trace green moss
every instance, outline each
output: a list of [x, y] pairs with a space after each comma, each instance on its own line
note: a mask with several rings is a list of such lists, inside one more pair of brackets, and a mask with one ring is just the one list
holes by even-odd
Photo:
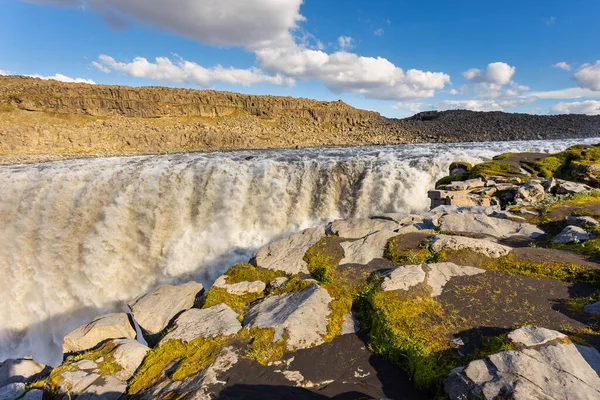
[[151, 350], [146, 356], [142, 364], [129, 384], [128, 391], [130, 395], [136, 394], [153, 383], [163, 372], [169, 365], [177, 364], [168, 377], [173, 380], [180, 380], [197, 373], [204, 369], [214, 361], [227, 342], [225, 337], [205, 338], [200, 337], [188, 343], [184, 343], [178, 340], [171, 340]]
[[301, 278], [297, 276], [293, 276], [283, 287], [278, 288], [269, 290], [268, 293], [270, 295], [278, 295], [290, 293], [295, 292], [299, 292], [316, 283], [314, 281], [306, 280]]
[[595, 293], [589, 296], [569, 299], [565, 300], [564, 304], [566, 309], [572, 314], [581, 316], [585, 315], [584, 308], [586, 306], [594, 303], [598, 301], [598, 297], [600, 293]]
[[514, 153], [505, 153], [494, 156], [492, 160], [496, 161], [500, 161], [505, 160], [511, 157]]
[[470, 172], [470, 178], [484, 178], [492, 176], [501, 176], [505, 177], [516, 176], [522, 175], [510, 165], [510, 164], [498, 161], [489, 161], [487, 162], [481, 163], [474, 166]]
[[470, 178], [468, 174], [464, 174], [462, 175], [452, 175], [442, 178], [436, 182], [435, 187], [436, 189], [443, 186], [450, 184], [453, 182], [460, 181], [464, 181]]
[[583, 180], [589, 178], [586, 174], [585, 169], [576, 168], [579, 164], [580, 166], [595, 165], [600, 165], [600, 147], [597, 145], [593, 146], [573, 146], [566, 150], [538, 160], [529, 165], [541, 176], [548, 178], [553, 176], [559, 178], [568, 179]]
[[444, 254], [440, 252], [436, 252], [432, 250], [428, 242], [424, 242], [421, 244], [419, 249], [413, 249], [407, 250], [402, 248], [402, 243], [404, 239], [404, 235], [400, 235], [390, 239], [387, 244], [384, 253], [384, 257], [399, 264], [411, 265], [420, 264], [442, 262], [444, 259]]
[[264, 293], [249, 293], [242, 295], [231, 294], [224, 289], [215, 287], [211, 287], [206, 293], [204, 299], [203, 308], [208, 308], [223, 303], [227, 305], [238, 314], [240, 314], [240, 318], [243, 318], [244, 311], [249, 304], [265, 296]]
[[247, 351], [246, 356], [265, 366], [282, 358], [286, 350], [286, 342], [287, 338], [285, 334], [284, 334], [282, 339], [274, 342], [275, 332], [273, 328], [266, 329], [252, 328], [249, 333], [252, 338]]
[[471, 170], [472, 166], [470, 163], [461, 161], [457, 161], [459, 162], [452, 162], [449, 167], [449, 171], [451, 171], [457, 169], [463, 169], [467, 172], [469, 172]]
[[314, 245], [305, 253], [304, 260], [308, 265], [308, 269], [314, 279], [322, 283], [330, 283], [334, 278], [334, 274], [338, 264], [337, 263], [333, 256], [328, 256], [322, 253], [322, 249], [328, 244], [330, 240], [335, 240], [335, 238], [325, 237], [323, 239]]
[[554, 243], [551, 244], [551, 247], [556, 249], [572, 251], [580, 253], [590, 257], [596, 257], [600, 256], [600, 238], [595, 238], [585, 242], [564, 244]]
[[228, 269], [226, 273], [227, 277], [226, 282], [228, 284], [232, 284], [249, 281], [247, 282], [261, 281], [267, 284], [278, 277], [286, 276], [286, 274], [280, 271], [273, 271], [265, 269], [248, 264], [236, 264]]

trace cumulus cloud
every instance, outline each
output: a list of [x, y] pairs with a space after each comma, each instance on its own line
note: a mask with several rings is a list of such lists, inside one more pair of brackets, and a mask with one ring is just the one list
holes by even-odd
[[348, 36], [340, 36], [338, 39], [339, 48], [343, 51], [350, 50], [354, 47], [352, 37]]
[[303, 0], [174, 0], [170, 1], [158, 0], [28, 0], [35, 3], [74, 7], [78, 7], [100, 13], [106, 21], [118, 21], [120, 26], [129, 20], [139, 22], [172, 32], [182, 36], [208, 44], [222, 46], [240, 46], [251, 48], [290, 44], [293, 40], [290, 33], [304, 17], [299, 12]]
[[444, 88], [450, 81], [449, 75], [441, 72], [430, 72], [413, 69], [406, 71], [382, 57], [365, 57], [352, 53], [341, 51], [331, 54], [322, 51], [303, 48], [298, 45], [291, 48], [273, 48], [257, 50], [256, 54], [259, 64], [266, 70], [303, 80], [315, 79], [320, 81], [335, 93], [350, 92], [363, 94], [370, 98], [400, 100], [406, 100], [433, 97], [436, 91]]
[[597, 60], [595, 64], [585, 64], [580, 67], [574, 75], [575, 80], [581, 88], [589, 89], [595, 91], [600, 91], [600, 60]]
[[579, 114], [596, 115], [600, 115], [600, 101], [592, 100], [586, 100], [588, 101], [576, 102], [561, 102], [551, 107], [550, 112], [554, 114]]
[[25, 76], [42, 79], [43, 80], [54, 80], [62, 82], [71, 83], [80, 83], [95, 84], [94, 80], [89, 79], [79, 78], [72, 78], [68, 76], [58, 73], [57, 74], [50, 76], [42, 76], [38, 74], [29, 75], [25, 75]]
[[503, 62], [496, 62], [488, 64], [485, 75], [483, 75], [481, 69], [473, 68], [463, 72], [463, 76], [468, 80], [474, 83], [486, 83], [494, 85], [504, 85], [510, 82], [516, 70], [516, 68]]
[[563, 61], [564, 62], [559, 62], [553, 65], [554, 68], [557, 68], [562, 69], [566, 71], [571, 71], [572, 68], [571, 65]]
[[154, 63], [142, 57], [138, 57], [127, 63], [117, 61], [112, 57], [105, 55], [100, 55], [98, 61], [93, 63], [94, 66], [104, 72], [116, 71], [125, 73], [133, 77], [150, 79], [163, 82], [196, 84], [204, 87], [208, 87], [215, 82], [248, 86], [266, 83], [282, 86], [294, 86], [293, 78], [284, 77], [279, 74], [275, 75], [268, 75], [257, 68], [244, 69], [226, 68], [219, 65], [211, 68], [205, 68], [193, 62], [179, 59], [174, 62], [166, 57], [157, 57]]

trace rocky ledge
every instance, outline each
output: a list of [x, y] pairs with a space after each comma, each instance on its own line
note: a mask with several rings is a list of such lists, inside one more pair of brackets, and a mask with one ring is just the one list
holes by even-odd
[[[52, 369], [30, 359], [8, 360], [0, 365], [0, 399], [156, 399], [227, 399], [354, 398], [431, 399], [600, 399], [600, 333], [598, 326], [600, 283], [600, 183], [594, 174], [600, 163], [600, 146], [577, 147], [555, 155], [507, 154], [473, 167], [463, 163], [452, 164], [449, 178], [444, 178], [431, 193], [431, 210], [421, 214], [384, 214], [365, 219], [346, 219], [295, 234], [259, 249], [247, 264], [234, 265], [206, 291], [197, 282], [161, 286], [130, 302], [129, 313], [101, 315], [65, 336], [63, 364]], [[136, 340], [136, 325], [147, 345]]]

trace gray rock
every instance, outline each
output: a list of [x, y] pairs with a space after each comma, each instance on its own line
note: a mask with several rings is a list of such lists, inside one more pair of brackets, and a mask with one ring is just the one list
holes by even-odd
[[92, 371], [96, 370], [98, 366], [97, 366], [96, 362], [89, 360], [84, 359], [79, 361], [72, 364], [75, 367], [80, 370], [88, 371]]
[[340, 237], [350, 239], [359, 239], [376, 232], [384, 230], [392, 231], [398, 228], [398, 223], [391, 221], [372, 219], [347, 219], [345, 220], [337, 220], [331, 223], [329, 230], [334, 234]]
[[440, 230], [444, 231], [477, 233], [484, 234], [498, 238], [506, 238], [517, 235], [532, 238], [537, 238], [545, 234], [542, 230], [531, 224], [514, 222], [507, 219], [496, 218], [481, 214], [448, 214], [440, 217], [439, 222]]
[[135, 299], [129, 306], [132, 311], [133, 317], [143, 331], [144, 335], [149, 342], [154, 342], [156, 336], [163, 332], [178, 314], [193, 307], [198, 294], [202, 292], [203, 288], [201, 284], [196, 282], [188, 282], [181, 285], [163, 285], [146, 294]]
[[355, 319], [353, 313], [349, 313], [344, 316], [344, 321], [341, 328], [340, 335], [352, 334], [355, 333], [359, 332], [360, 328], [360, 324], [359, 324], [358, 320]]
[[344, 251], [344, 258], [340, 261], [340, 265], [353, 263], [354, 264], [367, 264], [377, 258], [383, 258], [385, 248], [388, 241], [391, 238], [398, 235], [392, 231], [383, 230], [352, 242], [342, 242], [340, 244]]
[[515, 195], [515, 199], [519, 199], [527, 202], [536, 203], [546, 198], [546, 193], [544, 188], [541, 184], [534, 182], [529, 182], [520, 186], [517, 191]]
[[244, 322], [244, 327], [273, 328], [275, 332], [274, 341], [280, 340], [285, 332], [288, 336], [287, 345], [288, 350], [309, 348], [323, 343], [322, 335], [327, 334], [327, 319], [330, 313], [329, 303], [333, 300], [326, 290], [315, 284], [299, 292], [266, 297], [261, 303], [254, 306], [247, 312]]
[[588, 216], [567, 216], [565, 219], [568, 224], [571, 225], [581, 227], [585, 227], [600, 226], [600, 222], [593, 218]]
[[271, 243], [257, 251], [253, 256], [251, 262], [255, 265], [267, 269], [277, 271], [282, 271], [289, 274], [309, 273], [306, 262], [303, 259], [306, 252], [315, 244], [320, 241], [325, 233], [324, 228], [317, 228], [313, 229], [309, 229], [291, 236]]
[[564, 244], [576, 242], [581, 242], [588, 241], [590, 238], [589, 234], [583, 229], [579, 227], [573, 226], [567, 226], [562, 230], [560, 234], [556, 236], [553, 240], [554, 243], [560, 243]]
[[91, 322], [76, 329], [70, 332], [65, 336], [63, 344], [63, 352], [66, 354], [75, 353], [91, 349], [95, 347], [99, 344], [109, 339], [122, 338], [136, 338], [136, 333], [126, 313], [115, 313], [99, 316]]
[[462, 276], [470, 276], [480, 274], [485, 272], [485, 270], [468, 266], [461, 266], [451, 263], [433, 263], [435, 264], [412, 265], [407, 265], [399, 267], [393, 270], [385, 276], [381, 286], [383, 291], [406, 290], [421, 283], [428, 285], [431, 289], [432, 297], [436, 297], [442, 294], [443, 288], [448, 281], [453, 277]]
[[508, 338], [513, 342], [527, 347], [531, 347], [544, 344], [554, 340], [567, 338], [567, 336], [559, 332], [541, 327], [526, 326], [515, 330], [508, 334]]
[[428, 196], [431, 201], [430, 209], [434, 209], [440, 206], [472, 207], [489, 207], [497, 204], [497, 202], [494, 198], [490, 198], [472, 194], [469, 190], [460, 191], [456, 190], [433, 190], [428, 192]]
[[556, 179], [553, 177], [549, 178], [551, 179], [546, 180], [543, 184], [544, 190], [548, 193], [556, 192], [555, 191], [555, 189], [558, 183]]
[[142, 344], [135, 340], [129, 339], [118, 339], [112, 341], [116, 346], [112, 352], [112, 358], [117, 364], [121, 366], [121, 370], [116, 373], [115, 377], [123, 381], [126, 381], [133, 377], [136, 371], [142, 363], [143, 360], [150, 348]]
[[509, 247], [484, 239], [477, 239], [459, 236], [454, 236], [438, 235], [431, 239], [430, 243], [432, 250], [439, 252], [445, 250], [461, 250], [466, 249], [480, 253], [492, 258], [498, 258], [507, 255], [512, 249]]
[[26, 387], [24, 383], [20, 382], [16, 382], [5, 386], [0, 387], [0, 400], [12, 400], [20, 398], [26, 391]]
[[43, 400], [43, 391], [38, 389], [31, 389], [19, 400]]
[[402, 224], [403, 221], [409, 220], [412, 218], [410, 217], [420, 218], [416, 215], [411, 215], [413, 214], [408, 215], [405, 213], [385, 213], [383, 214], [379, 214], [371, 216], [370, 218], [376, 220], [385, 220], [394, 222], [398, 224]]
[[199, 337], [215, 337], [221, 335], [227, 336], [235, 334], [240, 331], [242, 327], [238, 319], [238, 314], [225, 304], [221, 303], [212, 307], [204, 309], [192, 309], [181, 314], [175, 322], [174, 328], [163, 337], [160, 343], [163, 344], [170, 340], [180, 340], [184, 342], [189, 342]]
[[447, 393], [452, 400], [472, 398], [486, 399], [507, 398], [518, 400], [541, 399], [569, 399], [588, 400], [600, 398], [600, 353], [594, 348], [574, 345], [561, 333], [540, 328], [526, 327], [509, 334], [509, 338], [514, 338], [521, 347], [517, 350], [504, 351], [482, 360], [473, 361], [465, 368], [458, 368], [452, 371], [444, 384]]
[[29, 357], [30, 358], [14, 359], [9, 359], [0, 364], [0, 387], [10, 384], [19, 382], [28, 383], [34, 382], [46, 375], [50, 373], [51, 367], [38, 363]]
[[600, 314], [600, 301], [598, 301], [598, 302], [584, 306], [584, 309], [583, 309], [585, 313], [593, 314], [597, 315]]
[[465, 191], [477, 188], [485, 187], [485, 182], [479, 178], [471, 179], [463, 181], [458, 181], [452, 182], [446, 186], [449, 190], [460, 191]]
[[91, 385], [84, 389], [78, 397], [77, 395], [77, 400], [96, 400], [100, 399], [105, 400], [118, 400], [127, 392], [127, 383], [113, 376], [107, 375], [109, 376], [101, 376], [94, 380]]
[[273, 289], [278, 289], [284, 287], [289, 281], [289, 279], [285, 277], [277, 277], [269, 283], [269, 287]]
[[96, 373], [90, 373], [80, 370], [68, 371], [62, 373], [58, 378], [57, 393], [66, 395], [69, 398], [82, 393], [99, 378], [102, 377]]
[[214, 282], [213, 287], [220, 288], [226, 290], [228, 293], [240, 296], [245, 294], [252, 293], [262, 293], [266, 288], [266, 284], [261, 281], [254, 281], [250, 282], [248, 281], [231, 284], [227, 284], [227, 275], [222, 275]]
[[524, 217], [518, 216], [507, 211], [496, 211], [488, 215], [495, 218], [505, 219], [513, 221], [518, 223], [527, 222], [527, 221]]
[[586, 185], [573, 182], [565, 181], [561, 181], [556, 188], [556, 194], [574, 194], [585, 193], [591, 191], [591, 187]]

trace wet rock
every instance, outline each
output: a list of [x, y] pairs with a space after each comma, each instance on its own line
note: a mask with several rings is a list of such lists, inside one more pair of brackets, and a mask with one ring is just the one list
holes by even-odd
[[581, 227], [587, 227], [600, 226], [600, 222], [593, 218], [588, 216], [568, 216], [564, 219], [569, 225]]
[[568, 181], [561, 181], [556, 187], [556, 194], [576, 194], [589, 192], [592, 188], [586, 185]]
[[367, 264], [377, 258], [383, 258], [386, 244], [390, 238], [399, 235], [391, 231], [384, 230], [372, 234], [352, 242], [342, 242], [340, 244], [344, 251], [344, 258], [340, 261], [340, 265], [353, 263], [354, 264]]
[[242, 327], [238, 319], [239, 315], [226, 305], [222, 303], [206, 309], [192, 309], [181, 314], [174, 323], [174, 328], [162, 338], [161, 343], [165, 343], [170, 340], [180, 340], [184, 342], [189, 342], [199, 337], [207, 338], [222, 335], [227, 336], [232, 335], [240, 331]]
[[266, 288], [266, 284], [261, 281], [256, 281], [250, 282], [248, 281], [231, 284], [227, 284], [227, 275], [222, 275], [214, 282], [213, 287], [220, 288], [226, 290], [228, 293], [240, 296], [245, 294], [252, 293], [262, 293]]
[[575, 226], [567, 226], [562, 230], [560, 234], [556, 236], [553, 240], [554, 243], [560, 243], [564, 244], [581, 242], [590, 240], [589, 234], [583, 229], [579, 227]]
[[201, 284], [196, 282], [189, 282], [181, 285], [163, 285], [146, 294], [135, 299], [129, 306], [132, 311], [133, 317], [142, 330], [146, 339], [150, 343], [155, 343], [156, 337], [166, 329], [174, 318], [183, 311], [193, 308], [197, 295], [202, 292], [203, 288]]
[[136, 338], [136, 333], [126, 313], [115, 313], [99, 316], [91, 322], [76, 329], [70, 332], [65, 336], [63, 344], [63, 352], [66, 354], [75, 353], [91, 349], [95, 347], [99, 344], [109, 339], [124, 338]]
[[30, 358], [14, 359], [9, 359], [0, 364], [0, 387], [13, 383], [21, 382], [24, 383], [29, 383], [34, 382], [47, 375], [50, 371], [51, 367], [38, 363], [29, 357]]
[[439, 252], [445, 250], [459, 250], [468, 249], [485, 255], [492, 258], [497, 258], [507, 255], [512, 249], [509, 247], [484, 239], [477, 239], [459, 236], [453, 236], [439, 235], [432, 238], [430, 242], [432, 250]]
[[244, 322], [244, 327], [273, 328], [275, 332], [274, 341], [280, 340], [284, 332], [288, 334], [287, 346], [288, 350], [308, 348], [323, 343], [322, 335], [327, 334], [327, 318], [330, 314], [329, 303], [333, 300], [326, 290], [315, 284], [299, 292], [266, 297], [262, 302], [252, 307], [247, 313]]
[[477, 275], [485, 272], [485, 270], [468, 266], [461, 266], [451, 263], [433, 263], [435, 264], [411, 265], [407, 265], [399, 267], [393, 270], [385, 276], [381, 286], [383, 291], [406, 290], [421, 283], [428, 285], [431, 289], [433, 298], [442, 294], [443, 287], [452, 277]]
[[359, 239], [378, 231], [387, 230], [392, 231], [398, 228], [398, 223], [391, 221], [372, 219], [347, 219], [345, 220], [337, 220], [331, 223], [329, 230], [334, 234], [340, 237], [350, 239]]
[[26, 387], [24, 383], [20, 382], [15, 382], [17, 383], [12, 383], [2, 387], [0, 387], [0, 400], [12, 400], [20, 398], [26, 391]]
[[467, 232], [484, 234], [498, 238], [506, 238], [517, 235], [534, 239], [544, 235], [543, 231], [534, 225], [526, 223], [518, 223], [510, 220], [490, 217], [490, 216], [479, 214], [448, 214], [440, 217], [439, 222], [440, 230], [452, 232]]
[[541, 399], [600, 399], [600, 354], [596, 349], [572, 344], [564, 334], [541, 328], [525, 327], [509, 334], [509, 339], [514, 340], [518, 350], [510, 350], [492, 355], [484, 359], [471, 362], [466, 368], [458, 368], [452, 371], [444, 383], [446, 392], [452, 400], [475, 398], [485, 399], [508, 398], [518, 400]]
[[307, 263], [303, 260], [305, 254], [308, 249], [321, 240], [325, 233], [323, 228], [317, 228], [313, 229], [309, 229], [286, 238], [271, 243], [257, 251], [253, 256], [251, 262], [255, 265], [267, 269], [277, 271], [282, 271], [289, 274], [308, 273]]

